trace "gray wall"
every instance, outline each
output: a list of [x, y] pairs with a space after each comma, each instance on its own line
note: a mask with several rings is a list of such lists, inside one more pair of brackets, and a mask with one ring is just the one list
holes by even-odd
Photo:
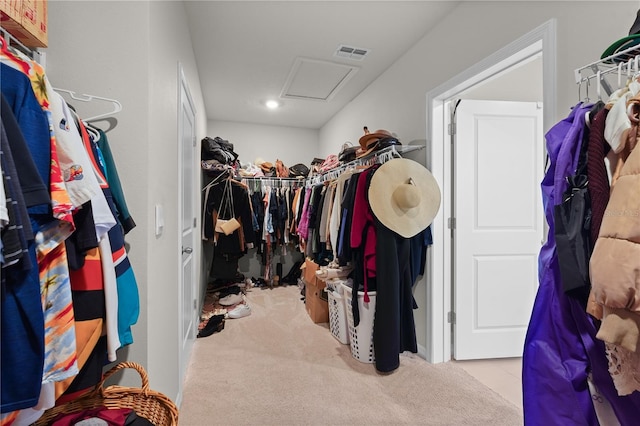
[[337, 151], [344, 140], [357, 140], [361, 134], [361, 123], [375, 129], [384, 128], [396, 133], [402, 141], [421, 140], [426, 139], [426, 93], [449, 80], [483, 59], [552, 18], [556, 18], [558, 27], [557, 108], [559, 120], [577, 100], [577, 89], [574, 79], [574, 69], [598, 59], [603, 51], [614, 41], [626, 35], [632, 23], [639, 5], [639, 1], [541, 1], [537, 2], [517, 1], [498, 1], [494, 2], [471, 1], [463, 2], [399, 60], [324, 126], [320, 130], [320, 156]]
[[541, 56], [524, 64], [520, 64], [514, 67], [507, 72], [480, 84], [464, 92], [463, 99], [486, 100], [508, 100], [528, 102], [543, 102], [543, 64]]
[[[149, 228], [147, 224], [148, 208], [145, 194], [149, 186], [148, 171], [149, 166], [148, 143], [149, 112], [148, 105], [149, 90], [146, 72], [150, 53], [148, 47], [149, 7], [147, 3], [137, 2], [116, 7], [108, 2], [63, 2], [50, 2], [48, 12], [49, 47], [46, 51], [46, 69], [49, 79], [54, 86], [89, 94], [117, 99], [123, 106], [123, 111], [116, 116], [117, 124], [107, 134], [118, 169], [129, 209], [137, 225], [125, 238], [130, 247], [129, 255], [138, 283], [141, 304], [139, 321], [133, 328], [134, 342], [142, 341], [149, 323], [147, 297], [148, 273], [147, 269]], [[146, 365], [148, 354], [148, 346], [135, 344], [127, 349], [129, 359]], [[71, 101], [81, 115], [92, 106]], [[107, 19], [114, 25], [105, 25]], [[123, 44], [129, 48], [122, 49]], [[104, 123], [98, 122], [99, 127]]]
[[[472, 1], [463, 2], [392, 66], [324, 126], [320, 130], [320, 156], [336, 152], [344, 140], [356, 140], [361, 136], [360, 122], [372, 129], [384, 128], [396, 133], [403, 143], [426, 142], [426, 94], [550, 19], [557, 18], [557, 119], [563, 118], [577, 101], [577, 88], [574, 78], [574, 69], [597, 60], [605, 49], [614, 41], [628, 34], [639, 5], [638, 1], [585, 1], [551, 2], [501, 1], [494, 2]], [[416, 285], [415, 296], [420, 309], [415, 314], [419, 345], [426, 345], [426, 278]], [[428, 149], [420, 151], [423, 158], [410, 157], [426, 165]]]
[[[178, 313], [181, 308], [178, 304], [178, 300], [181, 265], [181, 236], [178, 218], [180, 208], [178, 155], [178, 119], [179, 91], [178, 62], [182, 66], [196, 110], [196, 142], [205, 136], [207, 120], [200, 86], [200, 82], [183, 4], [178, 1], [151, 1], [150, 6], [150, 21], [149, 42], [150, 60], [146, 77], [150, 95], [147, 104], [150, 117], [148, 131], [148, 149], [150, 157], [148, 173], [149, 185], [146, 189], [149, 227], [147, 242], [149, 254], [146, 266], [149, 278], [147, 300], [150, 321], [146, 336], [149, 353], [147, 367], [158, 388], [169, 389], [168, 395], [175, 395], [182, 377], [179, 377], [178, 358], [179, 326]], [[153, 215], [155, 204], [163, 205], [165, 214], [165, 232], [159, 237], [155, 237]], [[199, 191], [199, 145], [196, 145], [194, 170], [197, 176], [194, 191]], [[196, 243], [195, 262], [199, 265], [201, 254]], [[200, 207], [196, 207], [196, 216], [200, 222]], [[197, 275], [193, 278], [198, 284], [201, 276]]]
[[208, 124], [208, 136], [213, 137], [218, 136], [229, 141], [234, 144], [234, 151], [239, 155], [239, 159], [242, 163], [249, 162], [253, 163], [256, 158], [260, 157], [266, 161], [275, 164], [276, 159], [282, 160], [287, 167], [297, 163], [302, 163], [309, 165], [318, 150], [318, 130], [293, 127], [262, 125], [258, 124], [210, 120]]
[[[54, 86], [85, 93], [117, 99], [123, 104], [123, 111], [117, 115], [117, 125], [107, 133], [131, 213], [138, 225], [125, 237], [130, 247], [129, 254], [139, 287], [141, 310], [138, 323], [133, 327], [134, 343], [119, 352], [120, 357], [141, 363], [148, 371], [152, 388], [164, 393], [175, 400], [179, 395], [178, 356], [178, 201], [177, 127], [178, 61], [182, 62], [195, 104], [198, 138], [204, 137], [206, 130], [206, 115], [182, 2], [55, 1], [49, 3], [49, 46], [46, 50], [47, 75]], [[159, 238], [154, 235], [154, 204], [164, 205], [165, 231]], [[123, 383], [139, 384], [136, 372], [125, 376]], [[83, 106], [77, 104], [80, 115]]]

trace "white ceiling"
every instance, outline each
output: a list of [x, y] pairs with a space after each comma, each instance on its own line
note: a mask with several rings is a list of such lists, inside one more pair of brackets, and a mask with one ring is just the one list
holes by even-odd
[[[321, 127], [406, 52], [460, 2], [451, 0], [441, 1], [237, 1], [186, 1], [185, 5], [208, 119], [317, 129]], [[333, 56], [341, 45], [367, 49], [368, 53], [361, 61]], [[275, 98], [283, 103], [282, 107], [274, 111], [266, 109], [264, 101]], [[280, 96], [287, 83], [303, 96]], [[322, 97], [328, 100], [307, 99], [308, 97]], [[355, 69], [347, 73], [345, 65]]]

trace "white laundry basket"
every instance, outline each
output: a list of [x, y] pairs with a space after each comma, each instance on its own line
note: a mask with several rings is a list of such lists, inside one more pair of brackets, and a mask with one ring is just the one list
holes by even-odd
[[342, 344], [349, 344], [349, 333], [344, 301], [344, 296], [342, 295], [337, 291], [328, 291], [329, 319], [329, 327], [332, 335]]
[[368, 292], [370, 300], [368, 304], [364, 302], [364, 292], [359, 291], [357, 295], [360, 321], [357, 327], [354, 327], [354, 322], [352, 308], [352, 289], [343, 283], [344, 295], [344, 299], [349, 332], [350, 345], [352, 356], [358, 360], [365, 363], [373, 363], [375, 360], [373, 342], [373, 327], [375, 311], [376, 296], [376, 292]]

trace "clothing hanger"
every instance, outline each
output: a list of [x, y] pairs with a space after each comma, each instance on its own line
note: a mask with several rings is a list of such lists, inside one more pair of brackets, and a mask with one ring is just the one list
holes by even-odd
[[584, 82], [584, 79], [581, 79], [578, 85], [578, 102], [582, 102], [582, 93], [581, 95], [582, 90], [582, 86]]
[[591, 80], [587, 79], [585, 88], [586, 92], [585, 98], [584, 99], [584, 103], [588, 103], [590, 99], [589, 96], [589, 91], [590, 81]]
[[640, 115], [638, 112], [640, 104], [640, 100], [632, 99], [634, 100], [630, 101], [627, 107], [627, 115], [629, 119], [632, 124], [637, 125], [640, 121]]
[[621, 89], [622, 87], [622, 68], [623, 64], [621, 61], [618, 65], [617, 81], [618, 85], [618, 89]]
[[213, 180], [203, 187], [201, 191], [203, 192], [207, 190], [209, 188], [217, 185], [225, 181], [226, 179], [231, 177], [232, 176], [228, 173], [220, 173], [220, 174], [213, 179]]
[[94, 143], [99, 141], [101, 137], [101, 136], [98, 130], [85, 120], [83, 120], [85, 127], [87, 131], [90, 135]]
[[73, 99], [78, 100], [84, 102], [90, 102], [95, 100], [107, 102], [113, 104], [113, 110], [109, 112], [90, 117], [84, 118], [83, 117], [83, 121], [87, 122], [96, 121], [106, 118], [110, 117], [118, 113], [122, 110], [122, 104], [117, 100], [99, 96], [85, 94], [79, 95], [73, 91], [65, 89], [57, 88], [52, 89], [58, 92], [66, 93]]
[[5, 36], [0, 36], [0, 46], [2, 53], [8, 53], [8, 45], [4, 37]]

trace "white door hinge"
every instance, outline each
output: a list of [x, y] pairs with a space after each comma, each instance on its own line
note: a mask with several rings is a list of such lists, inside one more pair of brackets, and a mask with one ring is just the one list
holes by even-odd
[[456, 229], [456, 218], [454, 217], [449, 217], [447, 221], [447, 225], [449, 229]]
[[448, 135], [455, 135], [456, 133], [456, 123], [449, 123], [448, 128]]
[[447, 322], [451, 324], [455, 324], [456, 322], [456, 316], [455, 312], [451, 311], [447, 313]]

